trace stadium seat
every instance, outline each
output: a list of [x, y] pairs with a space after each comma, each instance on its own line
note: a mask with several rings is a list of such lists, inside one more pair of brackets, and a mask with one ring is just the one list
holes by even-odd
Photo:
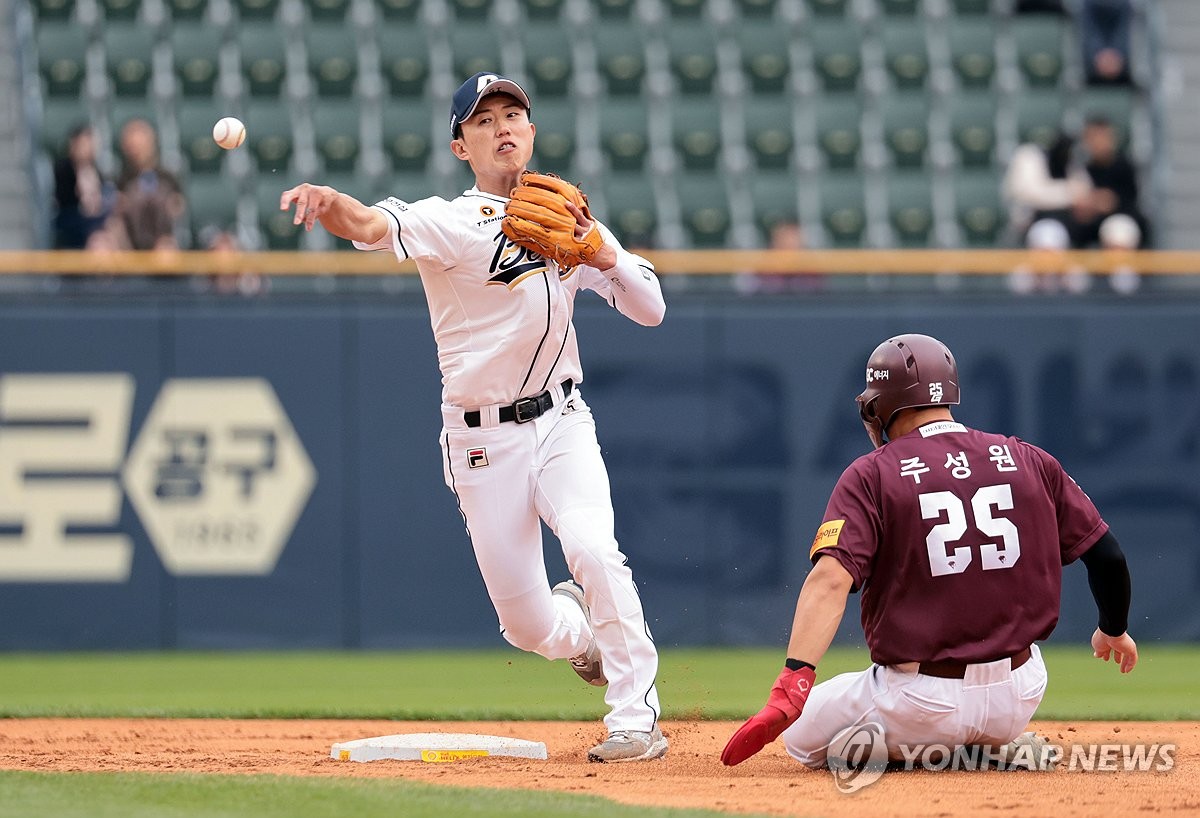
[[164, 0], [169, 11], [172, 22], [189, 21], [197, 21], [203, 19], [208, 7], [208, 0]]
[[697, 248], [718, 248], [726, 245], [731, 221], [729, 204], [723, 175], [718, 173], [699, 173], [695, 172], [676, 176], [676, 189], [679, 200], [683, 225], [691, 245]]
[[77, 98], [82, 90], [86, 74], [87, 35], [82, 27], [72, 22], [66, 23], [54, 22], [41, 22], [36, 28], [36, 42], [39, 71], [42, 78], [45, 95], [49, 97], [66, 97]]
[[924, 95], [916, 93], [890, 95], [882, 100], [883, 128], [884, 141], [888, 149], [894, 166], [901, 167], [920, 167], [925, 163], [929, 142], [929, 105]]
[[222, 150], [212, 139], [213, 124], [222, 117], [231, 114], [220, 101], [210, 98], [189, 100], [179, 106], [176, 117], [180, 150], [193, 177], [220, 171], [226, 151]]
[[65, 151], [68, 133], [76, 126], [89, 122], [87, 106], [78, 98], [55, 97], [42, 99], [42, 108], [40, 146], [53, 157], [61, 156]]
[[421, 0], [374, 0], [375, 7], [383, 20], [389, 22], [400, 21], [412, 23], [418, 20], [422, 5]]
[[717, 53], [713, 27], [705, 20], [673, 19], [665, 31], [665, 42], [670, 69], [675, 81], [677, 92], [685, 94], [712, 94], [717, 73]]
[[790, 167], [794, 143], [792, 112], [787, 98], [749, 97], [743, 100], [746, 145], [758, 168], [763, 170], [772, 169], [781, 170]]
[[290, 104], [278, 99], [259, 99], [247, 108], [247, 128], [249, 148], [260, 172], [284, 172], [289, 169], [294, 146], [293, 128], [290, 113]]
[[631, 19], [633, 10], [637, 4], [637, 0], [595, 0], [592, 4], [600, 17], [611, 20], [619, 19], [626, 20]]
[[845, 16], [848, 6], [850, 5], [849, 0], [805, 0], [805, 4], [810, 14], [818, 16], [841, 17]]
[[743, 21], [748, 18], [769, 18], [773, 16], [778, 4], [778, 0], [737, 0], [736, 5]]
[[283, 33], [278, 26], [270, 22], [242, 23], [235, 29], [240, 51], [240, 63], [244, 80], [250, 94], [255, 97], [277, 97], [282, 94], [286, 75], [286, 46]]
[[99, 4], [103, 11], [106, 25], [115, 22], [131, 22], [137, 19], [141, 8], [141, 0], [100, 0]]
[[602, 222], [614, 232], [623, 245], [631, 249], [652, 247], [657, 244], [658, 213], [653, 185], [649, 175], [640, 173], [609, 173], [604, 177], [605, 207], [603, 213], [596, 213]]
[[154, 33], [143, 25], [133, 22], [118, 23], [110, 22], [104, 26], [103, 35], [107, 68], [112, 89], [117, 96], [128, 97], [143, 97], [147, 95], [152, 74], [154, 39]]
[[718, 166], [722, 147], [722, 133], [721, 124], [722, 106], [717, 99], [674, 99], [671, 108], [671, 124], [672, 144], [682, 166], [688, 170], [712, 170]]
[[477, 21], [482, 21], [487, 19], [491, 5], [490, 0], [451, 0], [448, 4], [452, 10], [454, 22]]
[[214, 26], [200, 22], [189, 21], [174, 23], [170, 30], [173, 65], [180, 93], [185, 97], [212, 96], [219, 76], [219, 62], [222, 38], [220, 33]]
[[608, 160], [610, 169], [617, 171], [640, 171], [644, 169], [649, 149], [649, 138], [647, 114], [643, 101], [637, 100], [601, 98], [599, 102], [599, 136], [601, 149]]
[[344, 23], [352, 0], [305, 0], [304, 4], [307, 10], [309, 18], [313, 22], [336, 23]]
[[530, 90], [538, 101], [546, 97], [563, 97], [570, 91], [573, 72], [572, 43], [561, 36], [558, 24], [536, 20], [521, 27], [526, 60], [525, 68], [533, 83]]
[[1000, 181], [994, 173], [982, 171], [958, 172], [954, 178], [955, 213], [963, 243], [971, 247], [996, 247], [1007, 223], [1001, 194]]
[[1018, 65], [1027, 85], [1037, 87], [1053, 87], [1058, 85], [1063, 69], [1063, 50], [1067, 24], [1059, 18], [1047, 15], [1034, 15], [1025, 17], [1017, 16], [1010, 21], [1010, 32], [1015, 44]]
[[798, 198], [800, 185], [795, 175], [772, 172], [762, 172], [750, 175], [749, 188], [753, 203], [755, 223], [764, 237], [768, 236], [772, 227], [779, 222], [799, 222]]
[[988, 166], [993, 162], [996, 141], [995, 112], [995, 99], [987, 94], [961, 95], [949, 101], [950, 134], [960, 165], [969, 167]]
[[830, 245], [836, 247], [856, 247], [862, 245], [867, 223], [862, 177], [856, 173], [839, 172], [822, 175], [818, 184], [823, 225]]
[[751, 91], [756, 94], [782, 94], [788, 90], [791, 68], [788, 32], [773, 20], [744, 20], [738, 27], [736, 36], [740, 49], [742, 71]]
[[958, 19], [951, 22], [949, 32], [949, 44], [951, 64], [960, 86], [969, 89], [982, 89], [991, 85], [996, 67], [995, 44], [995, 24], [992, 19], [985, 17]]
[[917, 172], [893, 173], [887, 182], [889, 219], [896, 244], [901, 247], [926, 247], [930, 245], [934, 224], [932, 184], [928, 174]]
[[861, 52], [862, 36], [857, 26], [847, 21], [815, 18], [805, 28], [813, 53], [813, 66], [822, 85], [826, 91], [849, 91], [857, 88], [862, 69], [862, 59]]
[[238, 13], [239, 18], [242, 22], [251, 21], [266, 21], [274, 19], [280, 6], [280, 0], [232, 0], [234, 6]]
[[884, 59], [888, 74], [894, 87], [900, 89], [916, 89], [923, 88], [929, 73], [929, 56], [925, 39], [924, 24], [919, 20], [890, 20], [883, 29], [882, 40], [885, 55]]
[[309, 72], [318, 95], [322, 97], [345, 97], [352, 95], [358, 74], [358, 55], [360, 50], [356, 32], [353, 28], [338, 24], [313, 24], [306, 29], [304, 37], [307, 52]]
[[425, 93], [429, 78], [430, 68], [429, 45], [424, 32], [419, 28], [388, 21], [378, 33], [381, 69], [390, 93], [394, 96], [418, 97]]
[[360, 106], [357, 101], [348, 99], [326, 99], [312, 107], [312, 122], [315, 148], [327, 173], [351, 172], [355, 170], [362, 144]]
[[77, 6], [75, 0], [34, 0], [31, 4], [32, 10], [39, 24], [49, 21], [65, 21], [71, 19]]
[[951, 0], [951, 5], [954, 11], [958, 15], [987, 15], [991, 13], [992, 0]]
[[610, 24], [594, 30], [598, 68], [604, 80], [608, 94], [625, 96], [641, 94], [646, 68], [642, 39], [636, 26]]
[[[237, 223], [237, 196], [230, 194], [237, 188], [233, 179], [217, 174], [189, 176], [184, 185], [192, 231], [198, 242], [206, 229], [233, 230]], [[279, 202], [276, 194], [276, 207]]]
[[398, 172], [423, 172], [427, 169], [431, 151], [429, 123], [422, 117], [415, 116], [402, 105], [384, 105], [382, 113], [382, 145], [391, 162], [393, 169]]
[[862, 105], [857, 95], [831, 94], [815, 98], [810, 104], [816, 117], [817, 139], [827, 167], [843, 169], [857, 167], [862, 144], [861, 129]]
[[459, 82], [481, 71], [504, 73], [501, 55], [501, 44], [497, 30], [490, 23], [472, 21], [466, 22], [460, 21], [449, 29], [456, 88]]
[[1079, 112], [1083, 118], [1093, 115], [1101, 115], [1108, 118], [1113, 124], [1119, 143], [1123, 146], [1128, 146], [1133, 130], [1136, 93], [1132, 89], [1124, 87], [1086, 87], [1081, 93], [1078, 99]]
[[521, 5], [527, 20], [557, 20], [564, 4], [563, 0], [521, 0]]
[[893, 16], [916, 16], [920, 10], [921, 3], [920, 0], [877, 0], [881, 11], [886, 15]]
[[1058, 90], [1028, 90], [1015, 96], [1015, 111], [1018, 141], [1022, 143], [1034, 143], [1047, 147], [1052, 143], [1062, 128], [1065, 109], [1065, 98]]
[[537, 128], [531, 167], [544, 172], [548, 171], [571, 178], [576, 146], [576, 120], [573, 100], [548, 99], [537, 103], [532, 110], [533, 121]]
[[284, 211], [279, 208], [280, 196], [284, 187], [276, 181], [278, 177], [274, 173], [258, 176], [254, 193], [258, 216], [258, 224], [263, 244], [267, 250], [297, 250], [306, 231], [302, 226], [293, 225], [294, 214], [290, 211]]

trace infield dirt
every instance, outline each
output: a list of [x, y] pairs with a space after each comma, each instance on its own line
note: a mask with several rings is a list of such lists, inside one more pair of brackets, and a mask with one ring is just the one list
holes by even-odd
[[[1048, 815], [1064, 818], [1139, 814], [1200, 815], [1200, 722], [1036, 722], [1032, 728], [1060, 744], [1175, 744], [1174, 768], [1164, 772], [1056, 770], [1049, 773], [1011, 772], [888, 772], [876, 783], [852, 795], [839, 793], [829, 772], [808, 771], [787, 757], [777, 742], [737, 768], [725, 768], [718, 759], [722, 746], [739, 724], [731, 722], [666, 721], [661, 725], [672, 743], [668, 756], [660, 761], [619, 765], [587, 764], [586, 749], [603, 736], [598, 722], [451, 722], [134, 719], [21, 719], [0, 721], [0, 768], [36, 771], [127, 771], [289, 775], [408, 779], [455, 786], [561, 791], [599, 796], [630, 804], [714, 809], [734, 813], [759, 813], [786, 816], [911, 816]], [[550, 758], [546, 761], [485, 758], [449, 763], [395, 762], [345, 763], [329, 758], [332, 743], [371, 736], [436, 731], [495, 734], [546, 742]]]

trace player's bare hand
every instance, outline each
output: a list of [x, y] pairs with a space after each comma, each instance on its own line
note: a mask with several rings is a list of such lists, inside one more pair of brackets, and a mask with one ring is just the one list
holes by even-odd
[[[595, 226], [595, 222], [582, 210], [572, 202], [566, 200], [564, 204], [568, 212], [576, 218], [574, 233], [576, 239], [581, 239], [589, 233]], [[617, 261], [616, 251], [609, 244], [605, 243], [588, 264], [602, 270], [607, 270], [616, 265]]]
[[1119, 666], [1121, 673], [1128, 673], [1133, 669], [1138, 660], [1137, 645], [1127, 632], [1117, 637], [1110, 636], [1097, 629], [1092, 636], [1091, 643], [1095, 657], [1107, 662], [1111, 657]]
[[303, 183], [282, 193], [280, 203], [280, 211], [287, 211], [291, 205], [295, 205], [294, 225], [304, 224], [306, 230], [311, 231], [317, 220], [327, 213], [339, 195], [338, 191], [330, 187]]

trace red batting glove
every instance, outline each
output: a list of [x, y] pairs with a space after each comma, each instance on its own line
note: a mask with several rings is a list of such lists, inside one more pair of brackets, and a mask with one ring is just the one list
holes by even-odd
[[806, 667], [794, 671], [785, 668], [772, 686], [766, 706], [739, 728], [731, 738], [722, 752], [721, 759], [725, 765], [732, 766], [738, 764], [754, 755], [775, 739], [800, 717], [815, 680], [815, 669]]

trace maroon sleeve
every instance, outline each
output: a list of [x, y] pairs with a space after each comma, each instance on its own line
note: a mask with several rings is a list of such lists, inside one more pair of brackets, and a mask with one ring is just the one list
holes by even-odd
[[810, 551], [810, 558], [814, 563], [823, 556], [831, 556], [838, 560], [853, 579], [853, 591], [857, 591], [869, 580], [882, 529], [881, 517], [877, 496], [877, 486], [869, 454], [855, 461], [843, 473], [834, 488]]
[[1038, 447], [1027, 444], [1040, 460], [1050, 494], [1054, 500], [1059, 530], [1061, 561], [1064, 566], [1076, 560], [1101, 538], [1109, 528], [1092, 501], [1077, 483], [1065, 471], [1057, 459]]

